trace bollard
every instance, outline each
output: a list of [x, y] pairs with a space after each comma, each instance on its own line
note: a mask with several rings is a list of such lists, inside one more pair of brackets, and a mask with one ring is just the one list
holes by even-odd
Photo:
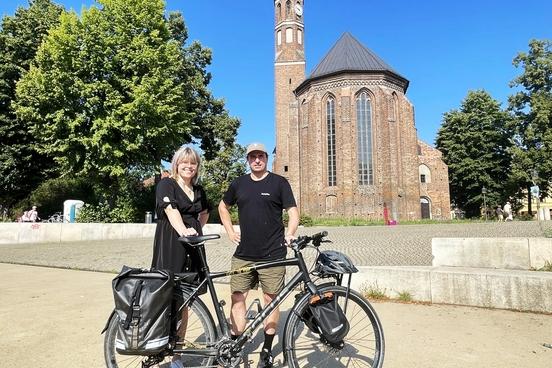
[[150, 224], [152, 223], [152, 213], [149, 211], [147, 211], [145, 215], [145, 223]]

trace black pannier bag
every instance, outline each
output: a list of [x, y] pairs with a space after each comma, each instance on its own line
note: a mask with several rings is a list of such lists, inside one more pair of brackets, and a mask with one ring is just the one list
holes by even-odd
[[321, 297], [317, 295], [310, 298], [308, 306], [303, 313], [302, 317], [309, 329], [314, 332], [319, 334], [330, 344], [334, 346], [342, 346], [343, 340], [349, 331], [350, 326], [344, 313], [337, 300], [332, 292], [326, 292]]
[[168, 347], [171, 323], [171, 306], [173, 298], [174, 280], [172, 273], [165, 270], [148, 270], [124, 266], [119, 275], [114, 278], [112, 283], [115, 305], [115, 311], [119, 318], [115, 348], [120, 354], [139, 355], [148, 355], [157, 353]]

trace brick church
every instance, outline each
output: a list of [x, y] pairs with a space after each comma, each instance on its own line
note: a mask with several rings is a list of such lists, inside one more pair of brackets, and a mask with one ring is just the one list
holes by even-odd
[[294, 191], [301, 213], [316, 217], [327, 216], [341, 216], [383, 220], [385, 211], [395, 221], [426, 218], [441, 219], [450, 218], [450, 206], [448, 169], [439, 151], [418, 139], [414, 119], [414, 108], [405, 95], [410, 82], [348, 33], [343, 34], [311, 73], [306, 78], [304, 45], [305, 39], [303, 0], [275, 0], [275, 118], [276, 142], [273, 171], [288, 178]]

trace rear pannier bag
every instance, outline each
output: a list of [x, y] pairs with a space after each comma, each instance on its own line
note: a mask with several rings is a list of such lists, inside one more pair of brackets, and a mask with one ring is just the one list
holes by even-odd
[[333, 345], [339, 345], [343, 343], [343, 340], [349, 331], [350, 327], [346, 317], [335, 296], [332, 292], [326, 292], [320, 297], [316, 295], [310, 298], [308, 307], [304, 313], [304, 319], [308, 321], [306, 323], [313, 332], [318, 333], [329, 343]]
[[174, 280], [172, 273], [165, 270], [146, 270], [124, 266], [120, 274], [113, 279], [112, 285], [115, 304], [115, 311], [119, 318], [115, 347], [120, 354], [139, 355], [148, 355], [157, 353], [168, 347], [171, 323], [171, 306], [173, 298]]

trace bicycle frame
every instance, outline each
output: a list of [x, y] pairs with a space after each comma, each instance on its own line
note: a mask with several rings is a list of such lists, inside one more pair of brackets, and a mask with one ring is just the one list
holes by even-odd
[[[199, 290], [206, 282], [215, 311], [216, 317], [222, 332], [222, 336], [230, 339], [230, 327], [224, 312], [223, 307], [219, 301], [214, 285], [213, 280], [219, 278], [247, 272], [280, 266], [298, 266], [299, 270], [275, 297], [252, 321], [248, 323], [243, 332], [235, 341], [234, 352], [238, 352], [252, 336], [257, 327], [285, 300], [300, 283], [304, 282], [311, 294], [317, 294], [317, 288], [310, 278], [310, 276], [301, 252], [294, 249], [295, 257], [281, 260], [255, 263], [253, 265], [234, 270], [210, 273], [203, 250], [204, 242], [193, 246], [199, 248], [199, 252], [203, 267], [200, 269], [206, 278], [194, 289], [189, 297], [184, 303], [182, 307], [183, 308], [190, 304], [197, 296]], [[175, 349], [173, 353], [189, 355], [216, 356], [218, 350], [214, 348], [208, 349]]]

